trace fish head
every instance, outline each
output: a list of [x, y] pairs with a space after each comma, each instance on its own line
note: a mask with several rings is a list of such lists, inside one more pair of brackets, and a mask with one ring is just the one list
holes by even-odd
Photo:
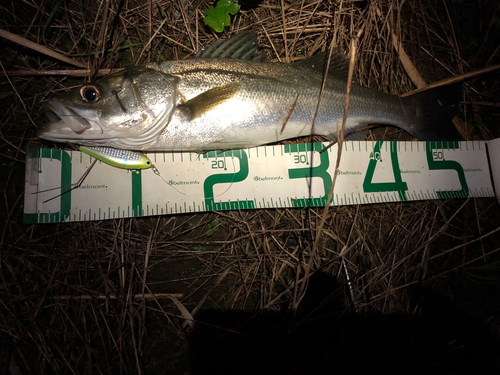
[[148, 67], [132, 67], [96, 81], [71, 90], [45, 103], [44, 110], [49, 122], [40, 128], [37, 134], [40, 138], [57, 142], [68, 142], [91, 146], [96, 145], [105, 145], [133, 149], [149, 142], [166, 126], [173, 111], [177, 100], [177, 85], [179, 78]]

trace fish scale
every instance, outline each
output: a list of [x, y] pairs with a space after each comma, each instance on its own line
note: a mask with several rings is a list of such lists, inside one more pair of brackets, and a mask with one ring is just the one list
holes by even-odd
[[[298, 66], [228, 60], [193, 60], [161, 63], [158, 68], [166, 73], [178, 76], [181, 80], [178, 89], [180, 95], [188, 100], [216, 87], [236, 82], [241, 83], [241, 90], [231, 100], [221, 103], [219, 107], [203, 116], [188, 122], [184, 120], [181, 111], [174, 112], [169, 124], [160, 135], [158, 139], [144, 146], [142, 150], [206, 150], [224, 148], [250, 147], [291, 138], [309, 135], [320, 91], [322, 76], [319, 72]], [[416, 107], [412, 100], [405, 101], [396, 96], [354, 85], [351, 90], [349, 115], [345, 131], [350, 132], [370, 123], [374, 123], [404, 127], [415, 117]], [[345, 97], [346, 81], [332, 75], [327, 82], [314, 127], [314, 134], [335, 138], [337, 126], [341, 126]], [[284, 121], [298, 94], [298, 100], [286, 124], [284, 132], [280, 133]], [[307, 74], [309, 81], [303, 79]]]

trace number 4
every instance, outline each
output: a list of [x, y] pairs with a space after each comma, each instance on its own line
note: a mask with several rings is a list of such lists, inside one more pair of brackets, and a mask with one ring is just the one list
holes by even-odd
[[[397, 148], [397, 142], [390, 142], [390, 153], [393, 173], [395, 181], [391, 182], [376, 183], [372, 182], [373, 177], [378, 160], [382, 161], [380, 157], [375, 157], [371, 158], [363, 184], [363, 188], [364, 192], [389, 192], [394, 191], [398, 192], [400, 200], [404, 201], [408, 200], [405, 193], [408, 189], [407, 183], [402, 181], [401, 176], [398, 159]], [[374, 155], [380, 155], [380, 149], [383, 141], [377, 141], [372, 153]]]

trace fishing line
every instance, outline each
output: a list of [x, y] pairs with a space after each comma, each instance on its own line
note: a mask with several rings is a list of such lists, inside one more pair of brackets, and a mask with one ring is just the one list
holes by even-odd
[[62, 186], [60, 187], [43, 190], [32, 193], [33, 194], [39, 194], [45, 192], [52, 191], [57, 189], [61, 189], [69, 187], [71, 187], [70, 189], [49, 199], [42, 202], [42, 203], [46, 203], [64, 195], [75, 189], [79, 188], [89, 174], [92, 169], [98, 160], [99, 159], [94, 159], [94, 160], [87, 170], [84, 173], [77, 182], [68, 186]]
[[[188, 194], [186, 194], [176, 188], [170, 183], [164, 179], [160, 173], [159, 169], [153, 164], [152, 165], [150, 169], [156, 175], [161, 178], [161, 179], [165, 184], [173, 189], [180, 194], [187, 197], [192, 198], [200, 199], [204, 199], [204, 197], [200, 197], [192, 196]], [[219, 194], [214, 196], [213, 198], [216, 198], [221, 196], [227, 193], [233, 185], [234, 183], [234, 177], [236, 173], [236, 172], [233, 173], [233, 178], [226, 190], [225, 190]], [[235, 171], [235, 169], [234, 157], [231, 157], [232, 167], [233, 165], [233, 171]]]
[[184, 196], [191, 198], [193, 198], [193, 197], [180, 191], [177, 189], [171, 184], [170, 184], [163, 178], [158, 169], [153, 163], [150, 169], [153, 173], [159, 177], [160, 177], [163, 182], [168, 186], [172, 188], [178, 193]]

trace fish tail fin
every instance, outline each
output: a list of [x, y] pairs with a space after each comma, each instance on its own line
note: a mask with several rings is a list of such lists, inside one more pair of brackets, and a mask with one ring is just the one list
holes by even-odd
[[421, 140], [428, 141], [457, 141], [463, 139], [452, 121], [458, 109], [458, 104], [460, 100], [461, 85], [448, 85], [409, 96], [408, 98], [416, 108], [416, 116], [414, 124], [408, 129], [409, 133]]

